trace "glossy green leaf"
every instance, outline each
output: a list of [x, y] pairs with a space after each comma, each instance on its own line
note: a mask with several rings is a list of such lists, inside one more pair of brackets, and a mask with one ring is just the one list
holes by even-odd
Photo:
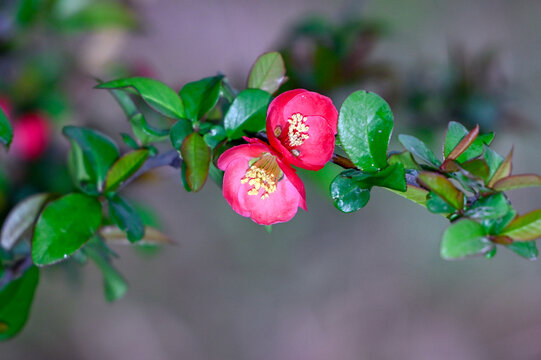
[[412, 155], [409, 151], [404, 151], [400, 153], [395, 153], [389, 156], [388, 163], [389, 161], [389, 165], [393, 165], [397, 163], [399, 163], [403, 165], [405, 169], [409, 169], [420, 170], [421, 168], [417, 162], [415, 160]]
[[447, 202], [434, 192], [430, 192], [426, 204], [428, 210], [433, 213], [446, 215], [454, 212], [455, 208], [448, 204]]
[[206, 133], [203, 137], [203, 138], [207, 144], [211, 149], [213, 149], [221, 142], [227, 138], [227, 134], [224, 128], [220, 125], [216, 125], [212, 126], [208, 133]]
[[441, 164], [441, 162], [428, 147], [424, 142], [415, 137], [408, 135], [400, 134], [398, 138], [401, 144], [411, 153], [427, 163], [435, 167], [439, 167]]
[[224, 119], [224, 124], [227, 134], [230, 139], [234, 139], [242, 137], [247, 132], [258, 132], [264, 130], [266, 125], [266, 112], [271, 98], [270, 94], [262, 90], [256, 89], [247, 89], [240, 92], [229, 108]]
[[356, 170], [350, 170], [343, 172], [343, 176], [351, 177], [364, 187], [366, 188], [374, 186], [378, 186], [400, 191], [406, 191], [406, 183], [404, 166], [400, 163], [389, 166], [383, 170], [373, 173], [367, 173]]
[[114, 268], [110, 262], [110, 258], [105, 254], [101, 252], [95, 247], [87, 246], [84, 250], [87, 255], [91, 258], [102, 273], [103, 279], [103, 286], [105, 299], [110, 302], [116, 301], [124, 296], [128, 289], [128, 284], [119, 272]]
[[13, 248], [23, 237], [31, 238], [31, 231], [38, 216], [46, 202], [51, 199], [51, 194], [45, 193], [36, 194], [26, 198], [15, 206], [9, 213], [4, 222], [1, 233], [1, 244], [4, 249], [9, 250]]
[[465, 211], [465, 215], [473, 219], [493, 219], [500, 218], [508, 214], [510, 210], [512, 210], [511, 206], [505, 195], [502, 193], [498, 193], [481, 198], [476, 201]]
[[427, 197], [429, 193], [428, 191], [424, 189], [414, 185], [408, 184], [406, 188], [406, 192], [398, 191], [390, 189], [389, 190], [401, 196], [418, 204], [422, 206], [427, 206]]
[[516, 218], [502, 231], [502, 235], [508, 236], [517, 241], [529, 241], [534, 240], [541, 237], [541, 208], [540, 210], [536, 210]]
[[475, 140], [479, 134], [479, 126], [477, 125], [474, 129], [467, 133], [459, 142], [446, 157], [446, 161], [448, 159], [455, 160], [467, 150], [472, 144]]
[[1, 107], [0, 109], [0, 143], [1, 143], [7, 148], [9, 148], [13, 138], [13, 129], [7, 117], [3, 111]]
[[77, 193], [71, 193], [49, 203], [42, 212], [36, 224], [33, 237], [32, 248], [32, 259], [36, 265], [49, 265], [65, 259], [79, 249], [96, 232], [100, 225], [102, 217], [101, 204], [96, 198]]
[[177, 93], [162, 82], [153, 79], [140, 77], [133, 77], [131, 78], [119, 79], [97, 85], [97, 88], [112, 89], [131, 87], [135, 89], [146, 103], [155, 110], [167, 117], [178, 119], [185, 118], [185, 110], [181, 99]]
[[109, 212], [113, 221], [122, 231], [126, 232], [128, 240], [133, 243], [142, 239], [145, 232], [145, 227], [141, 219], [134, 208], [120, 196], [116, 195], [109, 197]]
[[71, 147], [68, 156], [68, 168], [72, 181], [77, 188], [88, 194], [95, 195], [99, 194], [97, 176], [95, 171], [95, 167], [88, 157], [86, 157], [81, 148], [75, 141], [71, 141]]
[[25, 272], [23, 276], [11, 282], [0, 291], [0, 341], [9, 339], [18, 334], [23, 328], [28, 318], [33, 300], [35, 291], [39, 281], [39, 270], [34, 265]]
[[376, 94], [364, 91], [357, 91], [346, 98], [340, 110], [338, 122], [338, 133], [341, 144], [351, 160], [360, 170], [367, 172], [374, 172], [383, 169], [387, 166], [387, 150], [393, 126], [393, 115], [389, 106], [383, 99]]
[[195, 192], [199, 191], [203, 186], [207, 179], [211, 157], [210, 149], [209, 148], [201, 136], [197, 133], [193, 133], [186, 137], [181, 147], [181, 154], [186, 166], [186, 180], [191, 190]]
[[219, 75], [217, 76], [204, 78], [198, 81], [187, 83], [181, 90], [179, 94], [182, 99], [185, 108], [186, 118], [195, 121], [204, 117], [218, 102], [220, 95], [222, 83], [223, 75]]
[[493, 189], [500, 191], [504, 191], [521, 188], [530, 187], [534, 187], [541, 186], [541, 176], [534, 174], [523, 174], [519, 175], [513, 175], [499, 179], [493, 186]]
[[[80, 127], [70, 126], [63, 127], [63, 133], [72, 143], [76, 143], [82, 152], [78, 155], [85, 159], [78, 159], [85, 164], [78, 166], [87, 169], [90, 164], [91, 170], [88, 175], [90, 176], [89, 180], [95, 180], [98, 190], [100, 190], [110, 168], [119, 156], [119, 151], [115, 143], [110, 139], [97, 131]], [[91, 178], [95, 175], [95, 179]]]
[[342, 176], [340, 173], [332, 182], [330, 188], [330, 193], [336, 208], [341, 211], [347, 213], [353, 212], [359, 210], [367, 204], [370, 198], [370, 190], [366, 188], [362, 188], [357, 181], [349, 177]]
[[531, 241], [527, 242], [515, 242], [511, 244], [504, 246], [515, 253], [520, 256], [525, 258], [529, 260], [536, 260], [539, 254], [539, 252], [535, 241]]
[[63, 30], [76, 31], [83, 31], [103, 29], [133, 29], [137, 24], [137, 20], [136, 16], [131, 9], [120, 3], [109, 1], [93, 1], [79, 11], [67, 17], [56, 21], [55, 25]]
[[115, 191], [122, 183], [133, 175], [145, 162], [149, 155], [149, 151], [146, 149], [142, 149], [138, 150], [135, 150], [126, 154], [116, 161], [109, 170], [106, 178], [105, 191]]
[[281, 54], [277, 52], [268, 52], [260, 56], [253, 65], [248, 78], [247, 84], [247, 88], [251, 88], [260, 89], [271, 94], [275, 93], [286, 80], [286, 68]]
[[449, 260], [459, 259], [474, 255], [478, 255], [483, 254], [491, 250], [494, 245], [486, 238], [483, 227], [478, 223], [472, 220], [464, 219], [452, 224], [452, 225], [447, 228], [443, 236], [440, 251], [442, 258]]
[[[468, 133], [468, 131], [462, 124], [452, 121], [449, 123], [445, 138], [444, 149], [444, 157], [447, 158], [452, 151]], [[471, 144], [457, 159], [459, 163], [470, 160], [482, 154], [483, 150], [483, 145], [489, 145], [492, 141], [494, 137], [493, 132], [488, 134], [482, 134], [476, 137], [476, 138]]]
[[450, 205], [459, 210], [464, 207], [464, 196], [463, 192], [456, 188], [450, 180], [439, 174], [430, 172], [423, 172], [419, 174], [418, 179], [421, 184], [425, 186], [429, 189], [433, 191], [442, 198]]
[[170, 133], [170, 137], [171, 143], [174, 149], [180, 150], [182, 144], [185, 138], [190, 134], [194, 132], [192, 123], [186, 119], [179, 119], [171, 128]]

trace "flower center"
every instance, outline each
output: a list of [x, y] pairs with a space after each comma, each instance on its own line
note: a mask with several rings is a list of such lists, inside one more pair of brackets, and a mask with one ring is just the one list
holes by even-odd
[[309, 138], [308, 131], [309, 131], [309, 127], [306, 123], [307, 118], [300, 113], [294, 113], [288, 121], [289, 122], [287, 137], [288, 135], [288, 142], [290, 147], [297, 147], [303, 144], [305, 140]]
[[283, 174], [274, 156], [268, 153], [264, 153], [260, 158], [256, 159], [247, 171], [241, 181], [242, 184], [248, 183], [252, 188], [248, 191], [248, 195], [258, 195], [261, 189], [263, 191], [260, 199], [265, 199], [269, 197], [269, 195], [276, 191], [278, 181], [282, 178]]

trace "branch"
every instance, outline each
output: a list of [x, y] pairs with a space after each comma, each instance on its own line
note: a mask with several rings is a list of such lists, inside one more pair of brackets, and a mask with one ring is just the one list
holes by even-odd
[[338, 154], [334, 153], [331, 159], [332, 162], [346, 169], [357, 169], [357, 167], [353, 164], [351, 160]]

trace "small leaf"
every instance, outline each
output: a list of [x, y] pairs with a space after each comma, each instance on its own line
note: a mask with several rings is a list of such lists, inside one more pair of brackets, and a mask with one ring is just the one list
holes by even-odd
[[484, 158], [490, 170], [489, 175], [487, 178], [488, 182], [492, 178], [502, 163], [504, 159], [497, 153], [491, 149], [489, 147], [485, 146], [484, 151]]
[[81, 152], [79, 155], [85, 159], [78, 159], [85, 163], [78, 166], [85, 168], [91, 166], [91, 175], [97, 177], [94, 179], [89, 179], [95, 181], [98, 189], [100, 190], [105, 179], [108, 171], [111, 166], [117, 159], [119, 155], [119, 151], [115, 143], [110, 139], [97, 131], [80, 127], [70, 126], [63, 127], [63, 133], [72, 143], [76, 143], [79, 147]]
[[536, 210], [516, 218], [502, 231], [502, 235], [508, 236], [517, 241], [529, 241], [534, 240], [541, 237], [541, 208], [540, 210]]
[[234, 139], [242, 137], [247, 132], [258, 132], [265, 129], [267, 108], [271, 97], [269, 93], [258, 89], [247, 89], [240, 92], [238, 96], [234, 100], [227, 112], [224, 119], [224, 124], [227, 134], [230, 139]]
[[370, 198], [370, 190], [359, 186], [358, 182], [351, 178], [342, 176], [340, 173], [332, 182], [330, 188], [330, 193], [336, 208], [341, 211], [347, 213], [353, 212], [359, 210], [367, 204]]
[[400, 143], [411, 153], [424, 161], [430, 165], [437, 167], [441, 166], [441, 162], [436, 157], [433, 152], [429, 149], [425, 143], [415, 137], [408, 135], [401, 134], [398, 138]]
[[440, 168], [443, 170], [448, 169], [448, 164], [453, 161], [458, 159], [458, 157], [464, 153], [472, 144], [477, 137], [479, 133], [479, 128], [478, 124], [475, 128], [462, 138], [462, 139], [446, 157], [443, 163]]
[[488, 178], [490, 170], [485, 160], [483, 159], [474, 159], [460, 164], [460, 167], [466, 171], [470, 174], [484, 181]]
[[429, 196], [427, 200], [426, 206], [429, 211], [433, 213], [446, 215], [454, 212], [456, 208], [454, 208], [450, 205], [443, 199], [440, 196], [433, 192], [430, 192]]
[[406, 191], [406, 186], [405, 171], [404, 166], [400, 163], [389, 166], [383, 170], [375, 173], [367, 173], [356, 170], [349, 170], [342, 173], [345, 176], [351, 177], [359, 183], [363, 187], [368, 188], [374, 186], [386, 187], [387, 188], [399, 191]]
[[122, 231], [126, 232], [128, 240], [133, 243], [142, 239], [145, 232], [145, 227], [141, 219], [134, 208], [131, 205], [118, 195], [115, 195], [109, 198], [109, 211], [113, 221]]
[[512, 244], [506, 245], [506, 249], [507, 248], [515, 253], [520, 256], [525, 258], [529, 260], [536, 260], [539, 254], [537, 246], [535, 241], [530, 241], [528, 242], [513, 242]]
[[130, 78], [127, 78], [115, 80], [100, 84], [95, 88], [114, 89], [132, 87], [136, 90], [147, 104], [155, 110], [167, 117], [177, 119], [185, 118], [185, 113], [183, 104], [181, 99], [177, 93], [162, 82], [153, 79], [140, 77], [134, 77]]
[[35, 291], [39, 281], [39, 270], [34, 265], [25, 272], [23, 276], [9, 283], [7, 286], [0, 290], [0, 341], [9, 339], [18, 334], [24, 327], [28, 318], [33, 300]]
[[36, 219], [47, 201], [51, 199], [51, 194], [45, 193], [41, 193], [28, 197], [16, 205], [10, 212], [6, 218], [2, 227], [1, 236], [1, 245], [6, 250], [12, 249], [25, 234], [31, 236], [29, 233], [34, 224]]
[[[162, 245], [164, 244], [173, 245], [176, 243], [167, 236], [158, 230], [154, 228], [149, 226], [145, 226], [145, 230], [143, 238], [136, 243], [138, 245]], [[119, 229], [115, 226], [106, 226], [99, 229], [100, 236], [110, 244], [123, 244], [121, 245], [133, 244], [127, 238], [125, 233]]]
[[253, 65], [247, 82], [247, 88], [254, 88], [263, 90], [271, 94], [275, 93], [286, 80], [286, 70], [283, 58], [279, 52], [269, 52], [260, 56]]
[[493, 187], [495, 183], [499, 180], [507, 177], [511, 175], [512, 167], [512, 162], [513, 150], [512, 148], [510, 152], [508, 155], [505, 159], [500, 165], [491, 178], [487, 185], [489, 187]]
[[103, 277], [103, 287], [106, 300], [110, 302], [116, 301], [124, 296], [128, 289], [128, 285], [124, 279], [116, 269], [112, 265], [108, 256], [100, 252], [96, 247], [90, 246], [86, 246], [84, 249], [85, 253], [91, 258], [102, 273]]
[[206, 133], [203, 137], [203, 138], [207, 144], [211, 149], [213, 149], [221, 142], [227, 138], [227, 135], [225, 129], [220, 125], [216, 125], [212, 126], [208, 133]]
[[99, 227], [101, 222], [102, 216], [101, 204], [96, 198], [77, 193], [71, 193], [49, 203], [42, 212], [36, 224], [33, 237], [32, 248], [32, 258], [35, 264], [39, 266], [52, 264], [68, 257], [80, 248], [96, 231]]
[[412, 155], [409, 151], [404, 151], [400, 153], [395, 153], [389, 156], [388, 163], [389, 161], [389, 165], [393, 165], [397, 163], [401, 163], [404, 167], [405, 169], [409, 169], [420, 170], [421, 168], [417, 162], [415, 160]]
[[129, 135], [125, 133], [121, 133], [122, 140], [123, 140], [126, 145], [135, 150], [137, 150], [140, 148], [136, 141], [130, 136]]
[[186, 180], [191, 190], [195, 192], [199, 191], [203, 186], [206, 181], [209, 169], [210, 161], [210, 150], [201, 136], [197, 133], [193, 133], [186, 137], [181, 147], [181, 154], [185, 164], [186, 164]]
[[179, 119], [171, 128], [170, 133], [170, 137], [171, 143], [174, 149], [180, 150], [182, 144], [185, 138], [194, 131], [192, 124], [189, 120], [185, 119]]
[[361, 170], [367, 172], [375, 172], [387, 167], [387, 150], [393, 126], [393, 115], [388, 103], [376, 94], [363, 91], [356, 91], [345, 100], [341, 107], [338, 122], [338, 133], [342, 146], [353, 163]]
[[149, 155], [149, 151], [146, 149], [140, 149], [127, 153], [115, 162], [109, 170], [107, 175], [105, 189], [106, 192], [115, 191], [122, 183], [133, 175], [145, 162]]
[[478, 223], [472, 220], [464, 219], [453, 224], [447, 228], [443, 236], [440, 252], [443, 259], [450, 260], [459, 259], [474, 255], [483, 254], [491, 250], [494, 245], [486, 238], [483, 227]]
[[512, 209], [509, 202], [503, 193], [497, 193], [487, 197], [483, 197], [476, 201], [465, 211], [465, 215], [473, 219], [493, 219], [500, 218], [504, 216], [509, 213]]
[[458, 189], [454, 186], [452, 182], [443, 176], [436, 173], [428, 172], [423, 172], [419, 174], [418, 179], [422, 184], [428, 188], [433, 191], [443, 199], [450, 205], [459, 210], [463, 209], [464, 205], [464, 196], [463, 192]]
[[9, 148], [13, 138], [13, 129], [7, 117], [3, 111], [1, 107], [0, 108], [0, 143], [1, 143], [7, 148], [5, 149]]
[[220, 96], [223, 75], [219, 75], [217, 76], [204, 78], [198, 81], [187, 83], [181, 90], [179, 94], [183, 102], [187, 119], [194, 121], [201, 119], [217, 104]]
[[498, 181], [493, 184], [493, 189], [497, 191], [505, 191], [520, 188], [541, 186], [541, 176], [534, 174], [524, 174], [520, 175], [513, 175], [499, 179]]
[[414, 185], [408, 184], [406, 188], [406, 192], [398, 191], [390, 189], [393, 192], [420, 205], [426, 207], [427, 205], [427, 197], [429, 193], [428, 191], [424, 189]]

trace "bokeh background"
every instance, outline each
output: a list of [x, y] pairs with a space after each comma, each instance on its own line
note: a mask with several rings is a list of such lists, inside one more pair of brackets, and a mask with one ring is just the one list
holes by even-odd
[[[503, 250], [492, 260], [481, 258], [449, 263], [439, 258], [439, 241], [447, 220], [385, 190], [374, 189], [371, 202], [362, 210], [348, 215], [337, 212], [319, 182], [308, 182], [308, 213], [301, 212], [290, 222], [273, 227], [271, 234], [230, 210], [217, 187], [210, 182], [198, 195], [184, 192], [178, 173], [165, 168], [149, 183], [135, 184], [125, 191], [129, 197], [155, 210], [163, 230], [179, 243], [151, 254], [116, 246], [121, 259], [115, 263], [130, 283], [130, 290], [122, 300], [112, 304], [103, 301], [101, 273], [91, 264], [76, 274], [60, 267], [43, 271], [28, 326], [15, 340], [0, 344], [1, 359], [236, 359], [240, 360], [409, 359], [540, 359], [541, 355], [541, 266]], [[505, 104], [518, 115], [488, 124], [498, 129], [494, 148], [503, 155], [515, 144], [515, 172], [540, 172], [541, 52], [539, 45], [541, 2], [530, 0], [408, 0], [325, 1], [321, 0], [227, 1], [134, 0], [130, 3], [142, 25], [137, 31], [109, 30], [51, 40], [64, 42], [66, 50], [80, 66], [75, 76], [67, 81], [71, 108], [63, 123], [90, 124], [113, 136], [130, 129], [120, 110], [107, 92], [95, 90], [92, 76], [111, 77], [109, 62], [136, 65], [174, 87], [219, 72], [226, 74], [234, 85], [242, 88], [252, 62], [263, 52], [283, 48], [290, 28], [315, 13], [338, 25], [348, 17], [373, 18], [385, 24], [385, 34], [369, 55], [376, 62], [388, 62], [403, 82], [402, 92], [421, 85], [422, 77], [415, 77], [416, 71], [437, 73], [449, 65], [451, 48], [458, 46], [467, 54], [478, 54], [489, 48], [497, 53], [499, 71], [507, 79], [496, 90], [505, 92]], [[405, 102], [395, 105], [396, 133], [413, 132], [434, 139], [434, 149], [444, 130], [440, 125], [418, 128]], [[531, 211], [541, 205], [541, 189], [510, 192], [519, 212]], [[376, 77], [356, 86], [376, 91], [386, 91]], [[344, 94], [333, 89], [338, 107]]]

